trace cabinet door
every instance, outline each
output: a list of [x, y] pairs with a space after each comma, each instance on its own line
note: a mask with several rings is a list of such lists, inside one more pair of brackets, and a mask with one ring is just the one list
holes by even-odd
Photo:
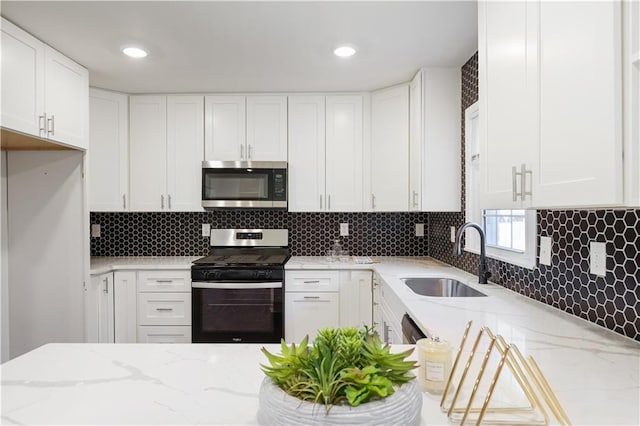
[[522, 204], [521, 198], [514, 200], [515, 194], [521, 187], [519, 178], [514, 184], [513, 166], [519, 170], [523, 162], [530, 171], [535, 157], [537, 142], [537, 115], [535, 106], [536, 78], [535, 46], [526, 31], [536, 26], [532, 23], [531, 2], [487, 2], [478, 2], [479, 24], [479, 78], [481, 163], [481, 208], [519, 208]]
[[245, 96], [205, 96], [205, 160], [233, 161], [242, 160], [247, 160], [245, 120], [246, 121]]
[[422, 211], [422, 159], [423, 153], [422, 149], [423, 133], [423, 99], [422, 95], [423, 89], [423, 74], [420, 70], [409, 85], [409, 211]]
[[535, 206], [552, 207], [601, 205], [619, 205], [622, 201], [622, 145], [621, 32], [621, 2], [583, 2], [576, 4], [561, 2], [539, 2], [539, 66], [540, 72], [539, 105], [540, 117], [539, 168], [533, 172], [533, 195]]
[[114, 310], [114, 341], [117, 343], [136, 343], [137, 308], [136, 303], [137, 298], [136, 283], [136, 271], [118, 271], [113, 273], [114, 303], [113, 312]]
[[88, 156], [89, 190], [88, 189], [90, 211], [126, 211], [128, 203], [128, 99], [127, 95], [91, 88], [90, 93], [90, 148]]
[[167, 180], [166, 174], [167, 166], [166, 135], [166, 96], [130, 96], [130, 193], [131, 201], [130, 210], [137, 211], [161, 211], [167, 208], [166, 192]]
[[340, 285], [340, 327], [361, 327], [365, 325], [372, 328], [372, 296], [372, 275], [370, 271], [340, 271], [339, 279]]
[[382, 313], [382, 307], [381, 305], [382, 301], [381, 286], [379, 281], [374, 275], [372, 286], [372, 313], [373, 319], [372, 328], [378, 335], [382, 336], [382, 326], [383, 322]]
[[316, 337], [318, 329], [330, 327], [339, 327], [339, 296], [337, 292], [329, 293], [300, 292], [300, 293], [287, 292], [285, 295], [285, 341], [299, 343], [308, 334], [311, 342]]
[[409, 107], [409, 92], [406, 84], [372, 93], [371, 101], [372, 124], [371, 137], [371, 211], [407, 211], [409, 206]]
[[327, 96], [326, 102], [326, 210], [341, 212], [362, 211], [363, 205], [363, 103], [362, 96], [351, 95], [349, 96]]
[[288, 110], [289, 145], [288, 152], [288, 201], [289, 211], [300, 212], [306, 212], [323, 211], [326, 205], [325, 194], [325, 100], [324, 96], [289, 96]]
[[201, 198], [202, 179], [201, 173], [204, 156], [204, 96], [167, 96], [167, 209], [174, 211], [202, 211]]
[[45, 136], [44, 131], [44, 44], [3, 18], [1, 32], [2, 67], [1, 118], [3, 127], [37, 136]]
[[64, 144], [86, 149], [89, 141], [89, 93], [88, 70], [55, 50], [45, 45], [45, 110], [47, 114], [47, 137]]
[[248, 96], [246, 100], [246, 125], [247, 159], [251, 161], [287, 161], [287, 96]]
[[89, 287], [85, 289], [85, 321], [86, 341], [90, 343], [114, 343], [114, 305], [113, 272], [91, 277], [90, 283]]

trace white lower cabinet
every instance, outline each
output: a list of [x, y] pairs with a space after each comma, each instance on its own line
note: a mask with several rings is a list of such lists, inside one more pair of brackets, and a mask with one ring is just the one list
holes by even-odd
[[138, 270], [137, 275], [137, 343], [191, 343], [191, 282], [189, 270]]
[[89, 343], [114, 343], [114, 302], [113, 279], [113, 272], [92, 276], [89, 285], [85, 287], [85, 340]]
[[285, 339], [289, 342], [300, 342], [307, 334], [312, 341], [320, 329], [330, 327], [360, 327], [364, 325], [372, 327], [372, 294], [371, 279], [372, 273], [368, 271], [347, 270], [339, 271], [322, 271], [287, 271], [285, 278]]
[[401, 327], [401, 321], [404, 314], [404, 305], [390, 289], [386, 283], [376, 274], [373, 279], [373, 328], [378, 334], [384, 343], [395, 344], [402, 344], [403, 342]]
[[138, 343], [191, 343], [191, 326], [138, 326]]
[[114, 289], [113, 293], [114, 299], [113, 311], [114, 319], [114, 339], [115, 343], [134, 343], [137, 341], [136, 336], [136, 314], [137, 310], [136, 303], [137, 294], [136, 287], [136, 271], [117, 271], [113, 273], [113, 285]]

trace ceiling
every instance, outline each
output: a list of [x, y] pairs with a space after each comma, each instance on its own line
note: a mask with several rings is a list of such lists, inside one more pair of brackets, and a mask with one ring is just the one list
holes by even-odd
[[[1, 12], [3, 16], [89, 69], [91, 86], [131, 93], [151, 93], [303, 91], [366, 91], [408, 81], [420, 66], [461, 66], [477, 49], [477, 10], [475, 1], [351, 2], [268, 2], [230, 1], [226, 2], [134, 1], [105, 2], [95, 1], [3, 1]], [[142, 59], [127, 58], [120, 52], [121, 46], [138, 43], [149, 51], [149, 57]], [[357, 46], [358, 53], [350, 59], [334, 57], [332, 50], [342, 42]]]

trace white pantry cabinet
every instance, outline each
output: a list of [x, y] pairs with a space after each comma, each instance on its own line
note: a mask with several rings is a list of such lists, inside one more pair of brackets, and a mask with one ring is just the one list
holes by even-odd
[[203, 159], [204, 115], [203, 96], [188, 96], [171, 95], [167, 96], [131, 96], [129, 100], [130, 120], [130, 211], [202, 211], [200, 190], [201, 186], [201, 163]]
[[479, 5], [479, 70], [481, 129], [481, 175], [482, 189], [481, 204], [483, 208], [506, 208], [529, 207], [534, 208], [608, 206], [622, 204], [622, 167], [621, 15], [621, 2], [582, 2], [577, 4], [532, 1], [511, 3], [482, 1]]
[[316, 211], [362, 211], [363, 177], [362, 173], [363, 155], [363, 101], [361, 95], [323, 96], [310, 96], [297, 95], [289, 97], [289, 115], [288, 119], [289, 137], [288, 159], [289, 211], [303, 212]]
[[205, 159], [209, 161], [287, 161], [287, 96], [259, 95], [246, 96], [232, 95], [212, 95], [205, 97]]
[[407, 84], [374, 92], [371, 97], [371, 144], [370, 148], [371, 192], [368, 202], [371, 211], [407, 211], [409, 206], [409, 93]]
[[129, 203], [128, 188], [129, 179], [128, 158], [128, 96], [124, 94], [90, 88], [90, 137], [88, 157], [88, 174], [89, 186], [88, 190], [90, 211], [126, 211]]
[[88, 73], [86, 69], [35, 38], [3, 18], [2, 23], [2, 127], [39, 137], [46, 138], [71, 147], [86, 149], [88, 144], [89, 94]]

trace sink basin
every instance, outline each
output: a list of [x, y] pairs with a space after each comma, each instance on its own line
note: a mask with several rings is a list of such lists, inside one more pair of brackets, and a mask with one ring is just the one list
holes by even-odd
[[457, 280], [449, 278], [427, 277], [416, 277], [412, 278], [402, 278], [405, 283], [414, 293], [425, 296], [440, 297], [487, 297], [483, 293], [472, 288]]

